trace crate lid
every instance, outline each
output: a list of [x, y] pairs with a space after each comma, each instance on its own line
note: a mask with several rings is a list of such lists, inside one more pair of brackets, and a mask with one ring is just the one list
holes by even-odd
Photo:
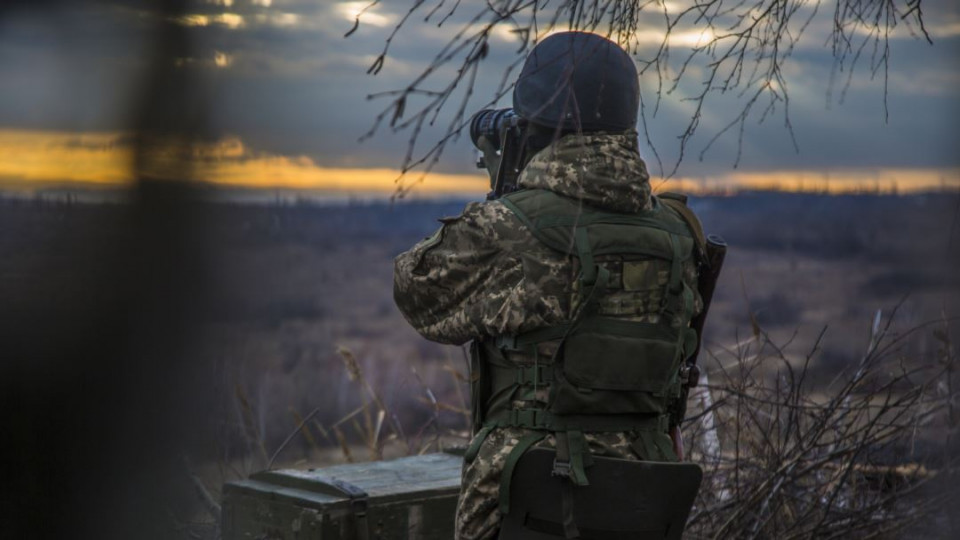
[[461, 456], [445, 453], [399, 458], [394, 460], [347, 464], [313, 469], [285, 469], [259, 472], [252, 475], [249, 480], [232, 483], [234, 488], [273, 492], [278, 495], [289, 494], [289, 490], [295, 490], [303, 495], [307, 493], [314, 502], [329, 504], [350, 499], [349, 489], [356, 488], [365, 493], [372, 504], [412, 498], [428, 498], [456, 493], [459, 489], [462, 460]]

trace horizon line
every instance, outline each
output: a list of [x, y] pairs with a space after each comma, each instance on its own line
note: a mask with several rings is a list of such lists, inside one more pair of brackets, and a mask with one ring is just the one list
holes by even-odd
[[[121, 132], [65, 132], [9, 129], [0, 128], [0, 190], [31, 191], [69, 186], [129, 188], [138, 176], [175, 181], [190, 181], [225, 189], [243, 189], [269, 192], [279, 190], [312, 192], [328, 191], [346, 195], [353, 193], [397, 196], [407, 193], [430, 197], [441, 195], [483, 196], [490, 190], [486, 174], [406, 171], [388, 167], [340, 167], [321, 165], [308, 156], [272, 154], [251, 149], [239, 137], [227, 136], [215, 141], [195, 144], [185, 149], [177, 145], [161, 146], [147, 157], [144, 170], [135, 171], [134, 151], [129, 136]], [[806, 169], [734, 170], [710, 176], [655, 178], [650, 181], [654, 191], [678, 191], [694, 194], [720, 194], [748, 190], [823, 193], [901, 193], [937, 191], [960, 188], [960, 166], [941, 167], [838, 167], [830, 169]]]

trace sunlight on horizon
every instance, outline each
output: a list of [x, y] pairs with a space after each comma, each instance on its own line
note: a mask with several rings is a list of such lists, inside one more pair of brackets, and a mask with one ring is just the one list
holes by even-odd
[[[323, 190], [342, 193], [363, 192], [394, 193], [402, 186], [423, 194], [456, 194], [480, 196], [489, 190], [488, 181], [484, 175], [431, 173], [420, 183], [418, 172], [411, 172], [398, 183], [399, 171], [391, 168], [331, 167], [319, 165], [308, 156], [289, 156], [253, 151], [238, 137], [225, 137], [215, 141], [195, 144], [187, 148], [171, 144], [163, 146], [147, 159], [148, 166], [141, 174], [160, 179], [201, 181], [218, 186], [257, 189]], [[135, 139], [132, 135], [119, 132], [98, 132], [76, 133], [51, 131], [0, 129], [0, 189], [40, 188], [54, 184], [67, 184], [79, 187], [127, 187], [134, 182], [133, 157]], [[650, 179], [655, 191], [728, 194], [741, 190], [771, 190], [838, 194], [845, 193], [903, 193], [960, 189], [960, 169], [892, 169], [879, 169], [736, 171], [710, 177], [692, 178]], [[176, 178], [185, 169], [190, 171], [190, 178]]]

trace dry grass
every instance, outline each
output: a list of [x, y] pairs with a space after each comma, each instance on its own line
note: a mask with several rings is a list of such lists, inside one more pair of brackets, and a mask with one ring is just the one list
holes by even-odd
[[[691, 460], [705, 467], [704, 482], [689, 521], [687, 538], [909, 538], [908, 532], [948, 526], [944, 510], [951, 494], [942, 487], [955, 475], [956, 457], [947, 451], [955, 447], [958, 422], [956, 358], [947, 318], [899, 333], [894, 330], [894, 311], [887, 319], [876, 313], [868, 345], [859, 362], [838, 373], [828, 385], [816, 384], [809, 372], [819, 353], [824, 331], [805, 354], [792, 353], [789, 342], [777, 344], [755, 319], [750, 337], [729, 347], [715, 347], [710, 355], [709, 382], [691, 392], [691, 414], [683, 426]], [[440, 451], [468, 440], [470, 414], [464, 391], [468, 379], [450, 355], [442, 367], [454, 389], [440, 399], [412, 365], [419, 403], [431, 412], [421, 424], [405, 428], [351, 350], [339, 347], [342, 366], [359, 399], [359, 405], [327, 427], [314, 418], [319, 408], [304, 415], [290, 408], [294, 427], [272, 453], [256, 425], [257, 412], [240, 386], [234, 391], [248, 455], [237, 464], [220, 464], [220, 481], [279, 464], [304, 466], [308, 461], [282, 461], [297, 440], [309, 447], [308, 463], [357, 462]], [[929, 358], [918, 358], [908, 343], [921, 335], [932, 335], [938, 345]], [[219, 491], [201, 489], [209, 521]]]
[[[945, 320], [897, 334], [891, 330], [893, 315], [884, 322], [878, 311], [867, 349], [858, 364], [837, 375], [826, 388], [811, 388], [807, 374], [818, 347], [799, 357], [773, 342], [757, 325], [753, 336], [713, 357], [719, 367], [712, 372], [713, 381], [693, 394], [699, 412], [687, 420], [685, 431], [693, 449], [691, 458], [705, 468], [705, 479], [687, 527], [689, 538], [876, 538], [903, 537], [916, 528], [939, 529], [945, 527], [945, 510], [951, 494], [945, 487], [954, 476], [958, 458], [948, 451], [956, 446], [956, 358]], [[932, 329], [940, 345], [933, 359], [905, 358], [900, 352], [906, 340]]]
[[[246, 446], [252, 457], [246, 470], [271, 469], [299, 436], [306, 442], [314, 457], [326, 462], [349, 462], [379, 460], [406, 455], [418, 455], [434, 451], [443, 451], [453, 445], [466, 443], [469, 432], [470, 413], [463, 386], [467, 384], [467, 377], [454, 366], [452, 358], [448, 357], [441, 370], [449, 375], [456, 402], [450, 403], [439, 399], [434, 391], [423, 379], [415, 366], [411, 366], [411, 373], [419, 385], [417, 401], [429, 409], [430, 414], [426, 422], [405, 431], [397, 413], [388, 406], [379, 389], [369, 380], [354, 353], [346, 347], [338, 347], [337, 351], [349, 380], [354, 385], [361, 404], [327, 427], [313, 418], [321, 409], [315, 409], [304, 416], [291, 407], [290, 413], [296, 425], [271, 454], [266, 451], [267, 444], [253, 419], [257, 416], [242, 388], [236, 387], [236, 394]], [[332, 447], [339, 452], [339, 456], [329, 454]]]

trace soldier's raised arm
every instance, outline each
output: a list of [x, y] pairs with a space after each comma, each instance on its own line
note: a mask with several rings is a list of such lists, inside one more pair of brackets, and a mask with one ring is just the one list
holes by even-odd
[[436, 232], [395, 258], [394, 295], [396, 304], [409, 323], [427, 339], [444, 343], [460, 344], [484, 334], [491, 317], [485, 313], [493, 299], [481, 297], [492, 288], [499, 289], [499, 283], [491, 283], [491, 279], [516, 282], [522, 272], [519, 261], [509, 253], [499, 248], [488, 236], [491, 232], [491, 219], [496, 219], [498, 211], [490, 207], [492, 203], [470, 203], [461, 215], [441, 219], [442, 225]]
[[443, 226], [432, 235], [395, 259], [394, 296], [397, 306], [411, 325], [427, 339], [444, 343], [461, 344], [471, 339], [517, 333], [560, 322], [564, 319], [568, 303], [570, 266], [566, 258], [549, 250], [535, 241], [513, 213], [499, 201], [471, 202], [460, 216], [442, 219]]

